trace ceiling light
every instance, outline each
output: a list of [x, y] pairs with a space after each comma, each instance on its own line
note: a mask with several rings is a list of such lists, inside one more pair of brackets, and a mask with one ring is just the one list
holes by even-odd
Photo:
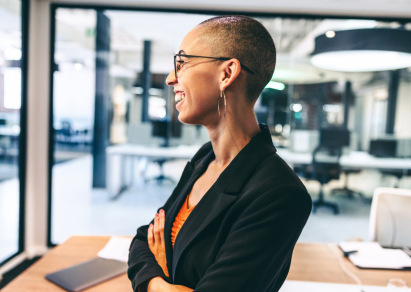
[[381, 28], [375, 29], [359, 29], [334, 32], [336, 37], [330, 38], [325, 35], [326, 34], [315, 37], [315, 49], [312, 55], [311, 61], [314, 66], [325, 69], [330, 70], [346, 72], [357, 72], [380, 71], [397, 69], [411, 67], [411, 31], [399, 29]]
[[331, 38], [335, 37], [335, 31], [331, 31], [333, 30], [329, 31], [328, 31], [325, 33], [326, 37]]
[[79, 62], [76, 62], [74, 65], [74, 69], [78, 71], [82, 69], [83, 65]]
[[303, 107], [302, 104], [298, 103], [293, 104], [291, 105], [291, 109], [295, 112], [301, 112]]

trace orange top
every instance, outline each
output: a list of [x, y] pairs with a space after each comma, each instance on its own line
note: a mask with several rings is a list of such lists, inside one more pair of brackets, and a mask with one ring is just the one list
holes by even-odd
[[192, 208], [188, 208], [188, 200], [189, 196], [187, 196], [185, 201], [182, 207], [176, 217], [171, 230], [171, 239], [172, 247], [174, 248], [175, 241], [178, 234], [184, 223], [194, 208], [195, 206], [190, 207]]

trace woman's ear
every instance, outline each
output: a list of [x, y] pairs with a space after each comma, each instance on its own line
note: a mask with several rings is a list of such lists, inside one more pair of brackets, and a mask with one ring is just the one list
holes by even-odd
[[237, 78], [241, 71], [241, 65], [239, 61], [234, 58], [224, 62], [223, 72], [221, 80], [220, 90], [223, 91], [234, 82]]

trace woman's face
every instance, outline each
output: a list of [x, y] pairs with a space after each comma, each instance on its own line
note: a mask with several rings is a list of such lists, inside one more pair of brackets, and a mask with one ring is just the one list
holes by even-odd
[[[176, 107], [179, 112], [179, 120], [184, 123], [205, 125], [217, 122], [219, 118], [217, 107], [217, 103], [220, 93], [219, 84], [219, 77], [224, 72], [218, 69], [222, 62], [209, 59], [201, 58], [177, 57], [177, 64], [181, 67], [177, 73], [178, 79], [175, 75], [174, 70], [171, 71], [166, 80], [167, 85], [173, 86], [176, 99]], [[195, 29], [186, 35], [179, 49], [179, 54], [203, 56], [212, 56], [210, 47], [204, 41], [199, 38], [200, 30]]]

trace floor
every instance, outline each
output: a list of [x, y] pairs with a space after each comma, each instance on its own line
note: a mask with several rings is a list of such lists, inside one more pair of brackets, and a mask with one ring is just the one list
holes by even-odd
[[[166, 201], [174, 186], [172, 182], [165, 182], [161, 185], [154, 182], [145, 183], [139, 175], [139, 169], [136, 170], [134, 184], [114, 201], [105, 189], [91, 189], [92, 159], [90, 154], [70, 160], [56, 164], [53, 169], [52, 230], [52, 242], [57, 243], [62, 242], [72, 235], [134, 235], [138, 227], [149, 222], [157, 210]], [[330, 189], [343, 186], [343, 179], [325, 186], [326, 199], [338, 203], [340, 210], [340, 215], [335, 215], [328, 209], [319, 209], [316, 214], [311, 214], [306, 226], [301, 235], [299, 241], [304, 242], [335, 242], [355, 238], [368, 239], [368, 220], [370, 209], [370, 204], [362, 201], [357, 197], [351, 198], [341, 195], [333, 196], [329, 195]], [[5, 254], [13, 251], [17, 241], [17, 221], [18, 199], [18, 181], [14, 179], [0, 182], [0, 263]], [[366, 171], [349, 176], [349, 186], [363, 192], [370, 199], [376, 186], [392, 186], [395, 182], [394, 178], [383, 177], [376, 171]], [[165, 174], [178, 180], [186, 161], [173, 161], [165, 164], [164, 170]], [[313, 181], [303, 181], [314, 200], [318, 194], [319, 184]], [[159, 170], [156, 164], [149, 164], [147, 170], [147, 176], [156, 175]], [[400, 187], [411, 188], [411, 178], [403, 178], [400, 183]]]

